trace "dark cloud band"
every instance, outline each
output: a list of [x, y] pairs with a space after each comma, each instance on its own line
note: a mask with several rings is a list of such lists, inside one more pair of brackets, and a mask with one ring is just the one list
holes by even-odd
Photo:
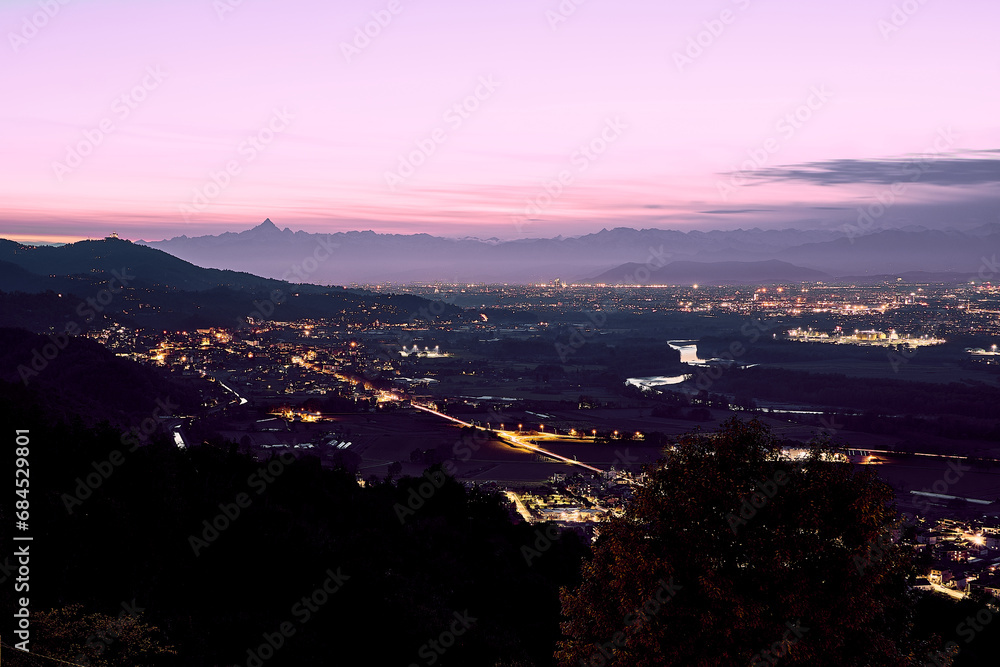
[[762, 169], [742, 175], [760, 184], [770, 182], [797, 181], [827, 186], [853, 184], [890, 184], [900, 182], [914, 182], [942, 186], [969, 186], [1000, 182], [1000, 149], [975, 152], [984, 157], [947, 157], [930, 154], [897, 159], [869, 160], [841, 159]]

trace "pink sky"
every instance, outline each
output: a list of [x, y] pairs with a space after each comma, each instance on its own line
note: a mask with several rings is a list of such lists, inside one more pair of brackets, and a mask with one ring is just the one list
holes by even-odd
[[[912, 1], [913, 15], [893, 14], [895, 2], [867, 0], [809, 4], [794, 0], [719, 0], [703, 3], [579, 0], [574, 13], [552, 26], [560, 0], [509, 0], [505, 2], [356, 0], [352, 2], [233, 0], [49, 0], [51, 17], [42, 15], [41, 2], [13, 0], [0, 5], [4, 104], [0, 112], [0, 236], [19, 240], [64, 241], [109, 234], [148, 239], [245, 229], [269, 217], [280, 226], [313, 231], [363, 230], [506, 238], [581, 234], [613, 226], [700, 228], [842, 225], [887, 187], [869, 182], [818, 185], [785, 179], [753, 186], [726, 174], [763, 152], [767, 159], [748, 165], [750, 177], [772, 167], [839, 160], [890, 160], [927, 152], [946, 127], [954, 139], [933, 157], [978, 159], [1000, 146], [1000, 59], [995, 48], [1000, 6], [990, 0]], [[984, 223], [982, 211], [997, 183], [909, 183], [894, 214], [922, 224]], [[368, 45], [347, 57], [343, 50], [377, 11], [392, 19]], [[677, 58], [699, 34], [705, 48], [679, 67]], [[400, 175], [399, 164], [421, 144], [434, 150], [415, 154], [413, 174]], [[808, 103], [801, 122], [780, 124], [785, 116]], [[591, 142], [604, 153], [587, 157], [576, 151]], [[941, 203], [955, 204], [953, 219], [941, 220]], [[448, 111], [465, 99], [468, 110]]]

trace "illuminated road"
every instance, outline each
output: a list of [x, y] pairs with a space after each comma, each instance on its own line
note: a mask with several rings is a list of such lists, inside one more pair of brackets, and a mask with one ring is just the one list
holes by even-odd
[[[208, 372], [207, 375], [215, 380], [227, 391], [233, 394], [236, 398], [231, 403], [236, 403], [240, 406], [247, 404], [248, 400], [242, 396], [234, 389], [225, 383], [220, 376], [220, 374]], [[221, 409], [222, 406], [212, 409], [215, 410]], [[228, 373], [223, 376], [228, 377]]]
[[505, 491], [506, 496], [514, 503], [517, 511], [527, 522], [532, 523], [535, 519], [517, 494], [511, 491]]
[[[515, 446], [523, 447], [530, 450], [572, 465], [580, 466], [593, 472], [602, 473], [605, 471], [588, 464], [568, 458], [562, 456], [527, 442], [526, 440], [507, 431], [491, 431]], [[413, 407], [448, 420], [463, 426], [470, 427], [474, 427], [471, 423], [463, 421], [451, 416], [432, 409], [412, 402]]]
[[239, 401], [239, 405], [244, 405], [249, 401], [243, 397], [237, 392], [233, 389], [227, 385], [221, 380], [218, 380], [220, 385], [227, 390], [234, 394]]
[[931, 582], [931, 585], [934, 591], [946, 594], [955, 599], [960, 600], [965, 598], [965, 593], [958, 591], [954, 589], [947, 588]]

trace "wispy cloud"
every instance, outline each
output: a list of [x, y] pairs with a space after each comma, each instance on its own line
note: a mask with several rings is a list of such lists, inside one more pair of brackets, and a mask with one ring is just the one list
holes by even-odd
[[732, 209], [730, 210], [712, 210], [700, 211], [700, 213], [717, 215], [732, 214], [759, 213], [767, 212], [767, 209]]
[[761, 169], [749, 175], [750, 179], [758, 184], [791, 181], [803, 182], [824, 186], [859, 184], [890, 184], [902, 181], [917, 180], [924, 184], [949, 187], [981, 185], [1000, 182], [1000, 150], [983, 150], [969, 153], [970, 157], [960, 157], [956, 154], [949, 156], [934, 156], [931, 160], [919, 155], [877, 160], [839, 159], [813, 162]]

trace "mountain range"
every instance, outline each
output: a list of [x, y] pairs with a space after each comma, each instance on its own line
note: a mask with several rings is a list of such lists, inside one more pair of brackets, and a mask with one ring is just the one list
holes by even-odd
[[[546, 282], [560, 277], [564, 282], [590, 282], [607, 271], [629, 274], [628, 264], [663, 267], [677, 261], [690, 262], [669, 272], [678, 283], [696, 282], [695, 273], [704, 269], [693, 263], [744, 262], [748, 270], [743, 276], [726, 268], [724, 282], [755, 282], [762, 265], [753, 264], [777, 260], [797, 267], [786, 279], [793, 280], [796, 275], [865, 276], [897, 275], [917, 271], [952, 275], [956, 281], [973, 277], [1000, 247], [1000, 223], [963, 231], [943, 231], [917, 227], [856, 234], [841, 230], [750, 230], [689, 231], [617, 228], [577, 237], [538, 238], [507, 241], [445, 238], [426, 234], [379, 234], [368, 230], [325, 234], [281, 229], [268, 219], [251, 229], [212, 236], [180, 237], [159, 241], [136, 241], [201, 266], [251, 272], [263, 276], [328, 284], [372, 284], [390, 282], [496, 282], [519, 283]], [[318, 262], [313, 258], [326, 252], [329, 258]]]

